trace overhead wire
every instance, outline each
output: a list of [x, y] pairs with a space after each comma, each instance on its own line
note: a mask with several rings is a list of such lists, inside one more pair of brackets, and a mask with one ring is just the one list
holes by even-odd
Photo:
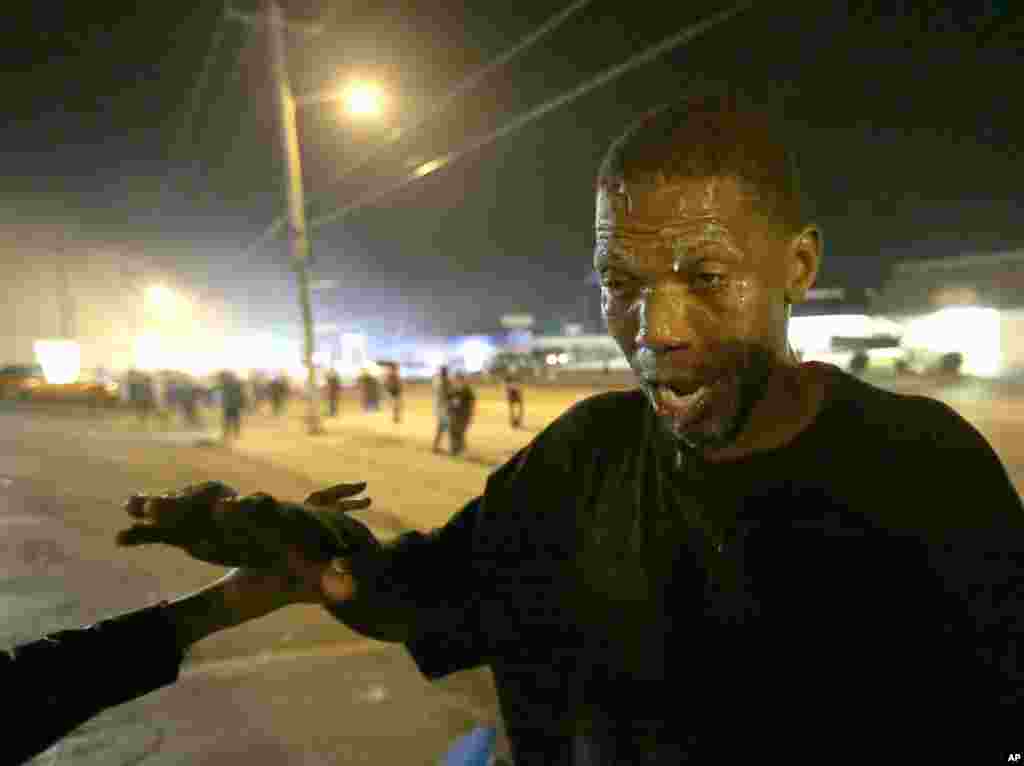
[[[226, 30], [224, 9], [218, 15], [204, 56], [199, 71], [188, 92], [187, 104], [183, 121], [172, 142], [169, 156], [173, 159], [185, 142], [193, 139], [193, 125], [201, 104], [202, 96], [207, 87], [213, 63], [222, 46]], [[162, 210], [162, 206], [170, 189], [173, 171], [169, 171], [165, 176], [161, 185], [160, 200], [153, 212], [154, 217], [158, 217]], [[226, 9], [226, 1], [223, 8]]]
[[458, 150], [440, 156], [419, 166], [396, 182], [358, 197], [352, 202], [331, 212], [312, 219], [307, 227], [312, 230], [337, 220], [445, 167], [455, 161], [503, 137], [511, 134], [560, 107], [568, 104], [628, 72], [653, 60], [671, 50], [700, 36], [751, 7], [755, 0], [745, 0], [704, 20], [690, 26], [635, 55], [619, 65], [609, 68], [574, 88], [524, 113], [492, 132], [475, 140]]
[[[331, 183], [335, 183], [363, 167], [391, 146], [449, 108], [461, 96], [478, 85], [489, 76], [556, 30], [571, 16], [589, 4], [593, 0], [575, 0], [484, 66], [461, 80], [433, 106], [407, 125], [390, 132], [385, 140], [363, 154], [338, 174]], [[249, 248], [255, 247], [272, 238], [287, 227], [287, 218], [280, 215]], [[327, 195], [319, 194], [310, 197], [306, 202], [307, 209]]]

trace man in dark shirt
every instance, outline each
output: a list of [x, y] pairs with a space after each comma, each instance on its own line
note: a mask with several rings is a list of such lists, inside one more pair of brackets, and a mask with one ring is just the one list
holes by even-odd
[[386, 375], [386, 390], [392, 405], [392, 421], [397, 424], [401, 422], [402, 404], [402, 384], [399, 363], [395, 362], [388, 365]]
[[336, 371], [332, 369], [328, 371], [326, 378], [326, 383], [329, 417], [336, 417], [338, 413], [338, 407], [342, 390], [342, 386], [340, 377]]
[[509, 409], [510, 424], [512, 428], [518, 428], [522, 426], [524, 414], [524, 406], [522, 385], [521, 380], [517, 372], [511, 371], [505, 374], [505, 388], [507, 401]]
[[456, 372], [454, 379], [454, 384], [449, 395], [450, 435], [450, 453], [454, 456], [462, 454], [465, 449], [466, 434], [471, 423], [475, 409], [475, 394], [464, 373]]
[[232, 371], [223, 371], [219, 377], [222, 414], [222, 430], [223, 440], [227, 442], [240, 437], [240, 433], [242, 412], [246, 405], [246, 398], [242, 382]]
[[[1024, 508], [995, 453], [972, 426], [936, 400], [886, 393], [827, 365], [797, 363], [786, 342], [789, 310], [813, 284], [821, 255], [821, 234], [806, 218], [785, 142], [765, 118], [728, 97], [707, 97], [649, 114], [613, 145], [598, 175], [595, 268], [601, 274], [603, 315], [640, 381], [638, 390], [601, 394], [575, 405], [488, 479], [484, 490], [439, 530], [407, 533], [385, 547], [357, 535], [333, 565], [320, 564], [320, 600], [335, 617], [370, 637], [403, 643], [428, 679], [487, 664], [492, 669], [516, 764], [735, 763], [780, 759], [787, 763], [1005, 762], [1007, 752], [1023, 749], [1018, 702], [1024, 682], [1016, 645], [1022, 630]], [[179, 532], [185, 513], [150, 518], [133, 541], [181, 543], [199, 532]], [[354, 534], [341, 514], [331, 521], [340, 541]]]
[[384, 551], [350, 558], [356, 594], [329, 607], [341, 620], [371, 635], [403, 641], [427, 678], [481, 665], [491, 666], [517, 764], [734, 763], [779, 757], [790, 763], [817, 763], [859, 754], [868, 763], [957, 752], [975, 761], [1024, 744], [1015, 716], [1024, 681], [1015, 646], [1022, 629], [1024, 509], [1001, 463], [978, 432], [946, 406], [928, 399], [885, 393], [826, 365], [798, 365], [786, 341], [790, 306], [804, 299], [818, 272], [821, 232], [807, 220], [787, 142], [768, 119], [727, 94], [696, 99], [649, 114], [612, 145], [597, 182], [595, 269], [600, 273], [603, 316], [639, 379], [639, 390], [595, 396], [569, 410], [488, 480], [485, 491], [438, 531], [408, 534]]

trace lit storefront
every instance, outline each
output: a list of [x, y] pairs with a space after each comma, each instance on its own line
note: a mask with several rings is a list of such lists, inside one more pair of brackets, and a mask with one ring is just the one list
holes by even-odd
[[1024, 373], [1024, 251], [900, 262], [894, 266], [891, 277], [871, 304], [873, 313], [897, 323], [903, 328], [902, 344], [912, 368], [922, 371], [959, 363], [962, 373], [980, 377], [1005, 377]]

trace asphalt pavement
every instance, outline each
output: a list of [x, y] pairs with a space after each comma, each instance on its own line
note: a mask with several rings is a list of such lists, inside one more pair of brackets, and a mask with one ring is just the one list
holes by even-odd
[[[435, 764], [458, 737], [497, 718], [497, 709], [489, 670], [469, 671], [435, 683], [424, 680], [402, 647], [364, 639], [314, 606], [294, 606], [207, 639], [193, 648], [178, 683], [102, 714], [35, 759], [35, 764], [247, 764]], [[198, 446], [195, 439], [167, 439], [168, 434], [121, 427], [102, 417], [0, 410], [0, 646], [10, 646], [55, 630], [81, 625], [197, 589], [222, 575], [225, 570], [194, 561], [178, 551], [160, 546], [129, 550], [116, 548], [113, 535], [126, 523], [120, 503], [133, 491], [163, 489], [215, 478], [249, 491], [259, 488], [282, 497], [299, 498], [322, 486], [302, 474], [214, 445]], [[395, 533], [394, 519], [384, 513], [367, 519], [382, 537]], [[132, 662], [145, 662], [145, 646], [110, 673], [131, 672]]]

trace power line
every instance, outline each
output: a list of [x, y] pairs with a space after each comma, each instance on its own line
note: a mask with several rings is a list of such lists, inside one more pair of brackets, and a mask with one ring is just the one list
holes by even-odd
[[[201, 98], [206, 88], [213, 62], [222, 45], [226, 28], [225, 19], [226, 3], [224, 9], [218, 14], [210, 40], [198, 74], [189, 91], [187, 105], [183, 122], [172, 143], [169, 156], [173, 159], [184, 142], [193, 140], [193, 124], [201, 103]], [[172, 171], [165, 176], [161, 189], [161, 201], [154, 210], [154, 217], [159, 216], [163, 203], [170, 188]]]
[[[592, 0], [576, 0], [568, 6], [551, 17], [509, 49], [475, 72], [459, 81], [440, 101], [407, 126], [391, 132], [385, 140], [361, 156], [338, 175], [332, 183], [336, 183], [364, 166], [388, 148], [446, 110], [464, 93], [474, 88], [487, 77], [557, 29], [569, 17], [589, 4]], [[247, 250], [273, 238], [285, 228], [286, 218], [280, 215]], [[327, 195], [322, 194], [309, 198], [307, 208]]]
[[568, 92], [562, 94], [521, 115], [500, 128], [472, 142], [458, 151], [451, 152], [422, 164], [410, 174], [383, 189], [367, 193], [349, 204], [332, 212], [314, 218], [308, 225], [312, 229], [333, 222], [419, 179], [431, 174], [466, 155], [520, 129], [530, 123], [623, 75], [627, 72], [651, 61], [682, 44], [689, 42], [752, 6], [754, 0], [747, 0], [693, 25], [632, 57], [621, 64], [606, 70]]
[[206, 88], [213, 62], [223, 42], [226, 26], [224, 12], [218, 14], [207, 52], [203, 60], [201, 68], [190, 94], [189, 108], [185, 116], [184, 126], [181, 134], [188, 140], [193, 139], [193, 123], [198, 112], [203, 92]]

